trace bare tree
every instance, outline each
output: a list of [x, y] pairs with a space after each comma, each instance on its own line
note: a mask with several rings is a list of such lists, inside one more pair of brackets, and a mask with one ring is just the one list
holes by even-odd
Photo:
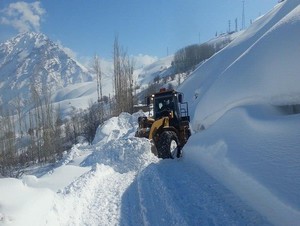
[[19, 94], [18, 94], [16, 98], [13, 101], [14, 108], [15, 108], [17, 112], [18, 120], [19, 131], [21, 135], [22, 136], [23, 136], [22, 127], [22, 110], [23, 106], [22, 103], [22, 99]]
[[114, 75], [113, 80], [114, 84], [113, 85], [115, 93], [115, 114], [118, 114], [124, 111], [127, 112], [132, 113], [133, 109], [133, 83], [134, 85], [133, 76], [133, 61], [129, 57], [126, 52], [120, 46], [118, 41], [118, 37], [116, 35], [114, 43]]
[[14, 121], [13, 121], [11, 112], [7, 111], [5, 114], [2, 110], [1, 113], [1, 125], [0, 148], [0, 165], [1, 173], [2, 175], [6, 175], [11, 177], [13, 176], [14, 166], [15, 166], [17, 162], [16, 149], [16, 137], [14, 129]]
[[94, 72], [96, 76], [97, 86], [98, 104], [97, 119], [98, 121], [99, 119], [99, 123], [101, 123], [103, 122], [104, 114], [104, 108], [103, 104], [104, 100], [103, 101], [102, 84], [102, 78], [101, 63], [99, 57], [96, 55], [95, 54], [93, 65], [93, 72]]
[[100, 60], [97, 54], [96, 56], [95, 54], [94, 58], [93, 67], [93, 71], [96, 75], [97, 86], [98, 102], [100, 102], [101, 101], [103, 96], [102, 93], [102, 79], [101, 64]]

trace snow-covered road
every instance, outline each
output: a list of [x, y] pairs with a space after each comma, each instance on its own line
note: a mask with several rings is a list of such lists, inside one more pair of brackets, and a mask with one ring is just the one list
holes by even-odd
[[[210, 176], [199, 166], [189, 164], [185, 159], [171, 160], [159, 160], [150, 153], [149, 143], [146, 139], [131, 138], [111, 142], [112, 147], [114, 142], [118, 142], [117, 146], [124, 148], [134, 143], [136, 148], [144, 148], [139, 150], [135, 149], [125, 149], [133, 153], [125, 153], [125, 157], [121, 160], [111, 153], [101, 154], [97, 152], [99, 162], [110, 162], [110, 165], [95, 163], [91, 170], [81, 176], [60, 192], [54, 201], [54, 207], [46, 222], [51, 224], [62, 225], [268, 225], [267, 220], [253, 210], [238, 197]], [[87, 162], [96, 153], [92, 153], [83, 163]], [[119, 166], [122, 161], [122, 171]], [[127, 158], [129, 154], [133, 158]], [[114, 149], [116, 154], [118, 149]], [[141, 157], [145, 161], [140, 161]], [[138, 162], [142, 163], [138, 167]], [[85, 152], [84, 148], [81, 152]]]
[[173, 160], [160, 160], [151, 153], [151, 147], [148, 140], [133, 137], [133, 129], [136, 125], [136, 115], [122, 114], [117, 118], [112, 118], [98, 131], [97, 136], [102, 137], [92, 146], [80, 146], [74, 151], [78, 154], [69, 154], [75, 158], [67, 163], [90, 169], [60, 191], [55, 200], [53, 209], [47, 219], [47, 223], [58, 225], [259, 225], [268, 225], [267, 220], [241, 200], [238, 196], [234, 194], [208, 174], [198, 165], [194, 165], [184, 158]]
[[164, 160], [151, 164], [138, 174], [135, 180], [126, 191], [122, 198], [121, 224], [124, 225], [267, 225], [266, 220], [244, 203], [236, 196], [210, 176], [202, 169], [196, 166], [187, 164], [183, 159], [178, 160]]
[[268, 224], [266, 220], [231, 192], [206, 173], [203, 169], [196, 165], [192, 165], [183, 158], [175, 160], [158, 160], [151, 152], [149, 140], [132, 137], [136, 127], [137, 115], [122, 114], [117, 118], [111, 118], [98, 132], [98, 142], [91, 147], [82, 148], [81, 154], [94, 149], [92, 153], [79, 164], [85, 167], [93, 167], [90, 171], [80, 177], [63, 191], [63, 200], [56, 208], [65, 208], [66, 200], [70, 200], [65, 211], [57, 211], [58, 218], [61, 218], [60, 224], [67, 225], [235, 225], [261, 225]]
[[97, 165], [96, 167], [78, 179], [65, 189], [61, 197], [59, 195], [55, 205], [56, 213], [59, 225], [117, 225], [119, 221], [120, 203], [122, 195], [134, 179], [134, 173], [130, 172], [121, 174], [113, 170], [111, 167], [103, 165]]

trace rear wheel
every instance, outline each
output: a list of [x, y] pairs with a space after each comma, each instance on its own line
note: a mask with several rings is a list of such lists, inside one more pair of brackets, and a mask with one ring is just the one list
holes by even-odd
[[171, 131], [164, 131], [160, 136], [156, 146], [157, 146], [158, 157], [161, 158], [165, 159], [166, 158], [176, 158], [180, 157], [180, 149], [178, 146], [178, 138], [175, 132]]

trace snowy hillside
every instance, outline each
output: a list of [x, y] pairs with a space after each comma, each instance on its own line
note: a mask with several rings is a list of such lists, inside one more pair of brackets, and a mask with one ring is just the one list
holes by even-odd
[[5, 108], [10, 104], [19, 96], [22, 100], [23, 105], [26, 106], [30, 98], [31, 93], [30, 91], [31, 85], [34, 85], [36, 90], [40, 93], [51, 90], [52, 93], [58, 89], [73, 84], [91, 81], [92, 77], [88, 74], [86, 69], [85, 69], [67, 55], [58, 45], [54, 43], [42, 34], [26, 32], [28, 33], [23, 33], [5, 42], [0, 45], [0, 82], [1, 104], [3, 104]]
[[[93, 145], [79, 144], [73, 147], [70, 153], [66, 153], [63, 160], [55, 164], [29, 170], [28, 174], [19, 179], [0, 178], [0, 224], [7, 225], [299, 225], [300, 219], [300, 88], [300, 48], [300, 0], [285, 0], [277, 5], [267, 14], [257, 20], [228, 46], [198, 67], [180, 87], [189, 103], [192, 120], [193, 133], [183, 149], [183, 158], [160, 160], [150, 152], [150, 142], [146, 139], [133, 137], [137, 127], [137, 117], [143, 113], [131, 115], [124, 113], [105, 122], [98, 130]], [[61, 96], [68, 95], [62, 92]]]
[[174, 56], [172, 55], [169, 56], [161, 59], [160, 59], [153, 63], [143, 68], [142, 69], [142, 70], [137, 73], [138, 75], [136, 80], [138, 85], [139, 84], [142, 87], [146, 87], [149, 83], [153, 83], [153, 80], [158, 76], [161, 78], [168, 76], [173, 73], [174, 73], [173, 70], [175, 70], [171, 68], [171, 64], [173, 60]]
[[298, 41], [300, 36], [299, 21], [299, 1], [295, 0], [291, 0], [282, 2], [266, 15], [253, 23], [250, 28], [237, 38], [228, 46], [196, 70], [179, 89], [185, 93], [185, 97], [189, 100], [192, 108], [191, 112], [195, 112], [193, 127], [198, 131], [201, 125], [208, 127], [227, 111], [232, 108], [243, 105], [253, 104], [291, 105], [300, 103], [299, 75], [300, 67], [298, 61], [300, 53], [300, 48]]
[[300, 223], [300, 163], [300, 107], [300, 66], [298, 60], [300, 56], [300, 0], [291, 0], [280, 3], [265, 16], [257, 20], [241, 35], [228, 46], [196, 70], [184, 83], [180, 88], [189, 101], [193, 115], [192, 126], [195, 132], [185, 148], [186, 152], [185, 157], [190, 161], [205, 168], [208, 173], [215, 177], [270, 220], [273, 224], [284, 225]]
[[[171, 87], [175, 89], [186, 79], [194, 69], [194, 66], [187, 66], [188, 70], [178, 74], [174, 61], [175, 54], [159, 59], [154, 62], [139, 69], [135, 70], [134, 75], [137, 87], [139, 87], [137, 91], [140, 100], [143, 100], [144, 97], [150, 93], [146, 92], [150, 85], [156, 84], [158, 88], [164, 87], [167, 88]], [[245, 31], [241, 31], [239, 32], [234, 32], [229, 34], [225, 33], [213, 38], [206, 42], [199, 45], [195, 44], [190, 46], [196, 48], [195, 46], [207, 45], [213, 48], [213, 51], [218, 51], [226, 46]], [[198, 64], [203, 64], [206, 59]], [[189, 46], [187, 46], [180, 49], [188, 48]]]

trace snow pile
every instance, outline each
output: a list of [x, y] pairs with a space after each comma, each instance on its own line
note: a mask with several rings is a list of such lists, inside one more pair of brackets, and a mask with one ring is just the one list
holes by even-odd
[[300, 116], [299, 112], [300, 96], [300, 65], [298, 61], [300, 57], [300, 0], [288, 0], [279, 4], [270, 12], [254, 22], [250, 28], [244, 32], [228, 46], [198, 68], [181, 87], [192, 108], [192, 126], [195, 132], [184, 149], [186, 160], [202, 167], [211, 175], [240, 197], [269, 220], [272, 224], [283, 225], [297, 225], [300, 221], [300, 164], [300, 138]]
[[152, 163], [154, 160], [153, 155], [150, 151], [146, 152], [144, 150], [151, 150], [151, 145], [148, 139], [143, 139], [134, 137], [138, 124], [138, 117], [144, 113], [134, 113], [136, 114], [131, 115], [127, 113], [121, 113], [119, 117], [114, 117], [105, 122], [104, 125], [98, 128], [95, 140], [94, 141], [96, 147], [96, 151], [95, 151], [89, 156], [85, 160], [82, 164], [82, 166], [92, 166], [96, 164], [102, 164], [109, 165], [114, 168], [114, 170], [121, 173], [125, 173], [129, 171], [137, 171], [142, 169], [149, 164], [149, 159]]
[[[34, 175], [26, 175], [21, 179], [0, 179], [0, 222], [4, 225], [80, 225], [84, 224], [89, 225], [98, 225], [100, 221], [105, 225], [116, 225], [120, 220], [121, 199], [123, 194], [134, 180], [137, 174], [150, 164], [159, 160], [150, 152], [151, 148], [149, 140], [143, 139], [134, 138], [134, 133], [137, 128], [137, 117], [144, 113], [139, 113], [132, 115], [123, 112], [119, 117], [112, 118], [99, 128], [93, 146], [89, 146], [85, 144], [79, 144], [73, 147], [71, 151], [64, 157], [62, 161], [56, 164], [54, 168], [49, 168], [49, 171], [39, 178]], [[37, 176], [42, 173], [36, 172]]]
[[127, 113], [121, 113], [119, 117], [113, 117], [108, 120], [101, 126], [97, 129], [94, 141], [92, 142], [95, 144], [103, 144], [107, 143], [112, 140], [118, 139], [118, 138], [122, 137], [126, 138], [134, 136], [136, 130], [138, 126], [138, 122], [137, 120], [139, 116], [144, 116], [143, 112], [138, 112], [132, 115], [131, 115]]
[[151, 152], [145, 152], [145, 150], [151, 150], [151, 144], [147, 139], [143, 139], [143, 142], [141, 142], [141, 139], [132, 137], [133, 138], [126, 138], [118, 139], [118, 143], [113, 140], [97, 148], [82, 164], [82, 166], [89, 166], [97, 164], [101, 164], [110, 165], [114, 170], [118, 172], [123, 173], [130, 171], [137, 171], [145, 166], [149, 165], [149, 158], [152, 163], [151, 157], [153, 156]]
[[271, 109], [267, 109], [263, 106], [248, 106], [230, 110], [224, 116], [208, 129], [200, 133], [194, 134], [190, 139], [188, 144], [185, 148], [186, 152], [185, 158], [189, 161], [202, 166], [212, 175], [254, 208], [263, 215], [267, 217], [272, 223], [280, 225], [289, 225], [300, 221], [300, 181], [299, 177], [300, 167], [299, 163], [300, 157], [299, 146], [300, 148], [300, 128], [299, 130], [300, 119], [299, 115], [284, 116], [276, 113]]

